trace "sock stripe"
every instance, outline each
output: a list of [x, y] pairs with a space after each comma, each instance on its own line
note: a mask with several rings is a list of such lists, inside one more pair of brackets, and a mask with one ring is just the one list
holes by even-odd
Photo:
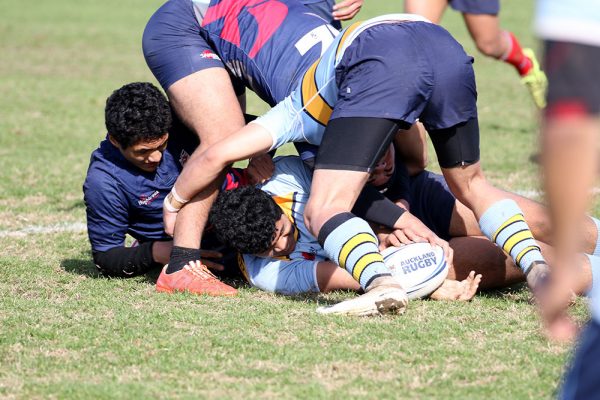
[[502, 247], [506, 252], [510, 254], [515, 247], [517, 245], [522, 242], [526, 240], [533, 239], [533, 237], [529, 229], [524, 229], [514, 233], [508, 238], [505, 241]]
[[496, 242], [497, 237], [501, 234], [503, 230], [511, 225], [512, 225], [519, 222], [525, 222], [523, 214], [516, 214], [503, 223], [496, 231], [492, 237], [492, 242]]
[[379, 262], [383, 263], [383, 258], [380, 253], [376, 252], [372, 252], [363, 255], [355, 264], [353, 269], [352, 274], [355, 279], [360, 282], [361, 275], [368, 266], [374, 263]]
[[520, 262], [523, 257], [524, 256], [531, 251], [538, 250], [536, 251], [541, 251], [540, 247], [531, 245], [533, 246], [531, 246], [525, 247], [515, 258], [516, 263], [521, 267]]
[[343, 244], [338, 255], [338, 261], [339, 265], [345, 268], [346, 262], [351, 252], [362, 244], [370, 242], [375, 244], [377, 243], [375, 237], [371, 234], [364, 232], [362, 232], [355, 235]]

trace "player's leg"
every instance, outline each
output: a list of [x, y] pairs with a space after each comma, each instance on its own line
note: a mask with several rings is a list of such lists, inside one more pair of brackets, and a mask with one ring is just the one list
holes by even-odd
[[448, 0], [405, 0], [404, 9], [405, 13], [415, 14], [423, 16], [428, 19], [432, 22], [438, 24], [441, 20], [444, 12], [448, 4]]
[[[243, 116], [229, 77], [220, 60], [213, 57], [202, 57], [210, 48], [194, 29], [198, 29], [193, 10], [181, 2], [168, 2], [153, 15], [147, 25], [143, 37], [143, 50], [148, 65], [165, 90], [175, 111], [180, 117], [200, 138], [202, 147], [191, 156], [196, 157], [204, 147], [244, 126]], [[202, 280], [199, 274], [193, 274], [198, 269], [189, 263], [200, 259], [200, 240], [210, 206], [215, 199], [216, 182], [212, 189], [200, 194], [180, 211], [174, 234], [174, 245], [168, 267], [159, 278], [161, 288], [199, 292], [205, 289], [204, 282], [197, 288], [194, 282]], [[234, 289], [224, 284], [217, 289], [227, 294], [235, 293]], [[188, 279], [179, 278], [173, 275], [181, 271]]]
[[503, 61], [513, 66], [516, 70], [521, 78], [523, 83], [529, 90], [536, 105], [542, 109], [545, 105], [545, 95], [547, 87], [547, 80], [545, 74], [541, 69], [533, 50], [528, 48], [523, 49], [518, 40], [512, 32], [501, 29], [498, 16], [490, 14], [473, 14], [465, 13], [463, 16], [468, 29], [479, 51], [483, 54]]
[[[306, 206], [304, 215], [306, 226], [319, 241], [331, 260], [349, 272], [367, 293], [363, 296], [320, 311], [368, 315], [380, 312], [403, 312], [407, 302], [406, 293], [392, 278], [378, 250], [378, 242], [374, 233], [367, 222], [353, 215], [350, 211], [368, 178], [368, 172], [375, 164], [389, 145], [398, 126], [395, 122], [383, 119], [371, 118], [340, 118], [329, 121], [317, 158], [309, 200]], [[366, 138], [363, 132], [370, 132]]]

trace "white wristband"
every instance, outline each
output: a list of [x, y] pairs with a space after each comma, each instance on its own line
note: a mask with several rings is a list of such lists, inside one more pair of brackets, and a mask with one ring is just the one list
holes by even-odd
[[180, 209], [176, 208], [170, 203], [169, 198], [170, 193], [169, 195], [166, 196], [163, 202], [164, 208], [169, 212], [173, 213], [177, 213]]
[[190, 201], [188, 200], [184, 200], [184, 199], [180, 197], [175, 188], [175, 186], [173, 186], [171, 192], [172, 195], [175, 200], [183, 205], [184, 204], [185, 204]]

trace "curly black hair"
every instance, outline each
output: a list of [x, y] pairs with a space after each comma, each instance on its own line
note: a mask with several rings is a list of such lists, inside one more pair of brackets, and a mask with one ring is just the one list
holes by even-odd
[[210, 216], [210, 222], [213, 227], [218, 238], [226, 245], [246, 254], [260, 254], [270, 249], [274, 238], [276, 223], [282, 215], [282, 211], [269, 194], [253, 186], [249, 186], [221, 192], [213, 205]]
[[164, 95], [153, 84], [146, 82], [136, 82], [125, 85], [113, 92], [106, 102], [105, 115], [105, 124], [108, 132], [124, 149], [141, 141], [150, 141], [158, 139], [168, 132], [172, 124], [172, 113], [168, 102]]

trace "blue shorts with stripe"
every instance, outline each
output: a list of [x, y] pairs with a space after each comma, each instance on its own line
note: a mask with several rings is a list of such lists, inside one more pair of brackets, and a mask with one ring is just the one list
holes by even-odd
[[475, 76], [472, 68], [473, 58], [467, 55], [460, 44], [443, 28], [435, 24], [420, 22], [404, 22], [393, 24], [381, 24], [365, 30], [349, 45], [336, 69], [336, 79], [339, 89], [338, 96], [331, 118], [350, 117], [365, 117], [382, 118], [403, 121], [411, 125], [418, 119], [430, 130], [449, 128], [477, 117]]

